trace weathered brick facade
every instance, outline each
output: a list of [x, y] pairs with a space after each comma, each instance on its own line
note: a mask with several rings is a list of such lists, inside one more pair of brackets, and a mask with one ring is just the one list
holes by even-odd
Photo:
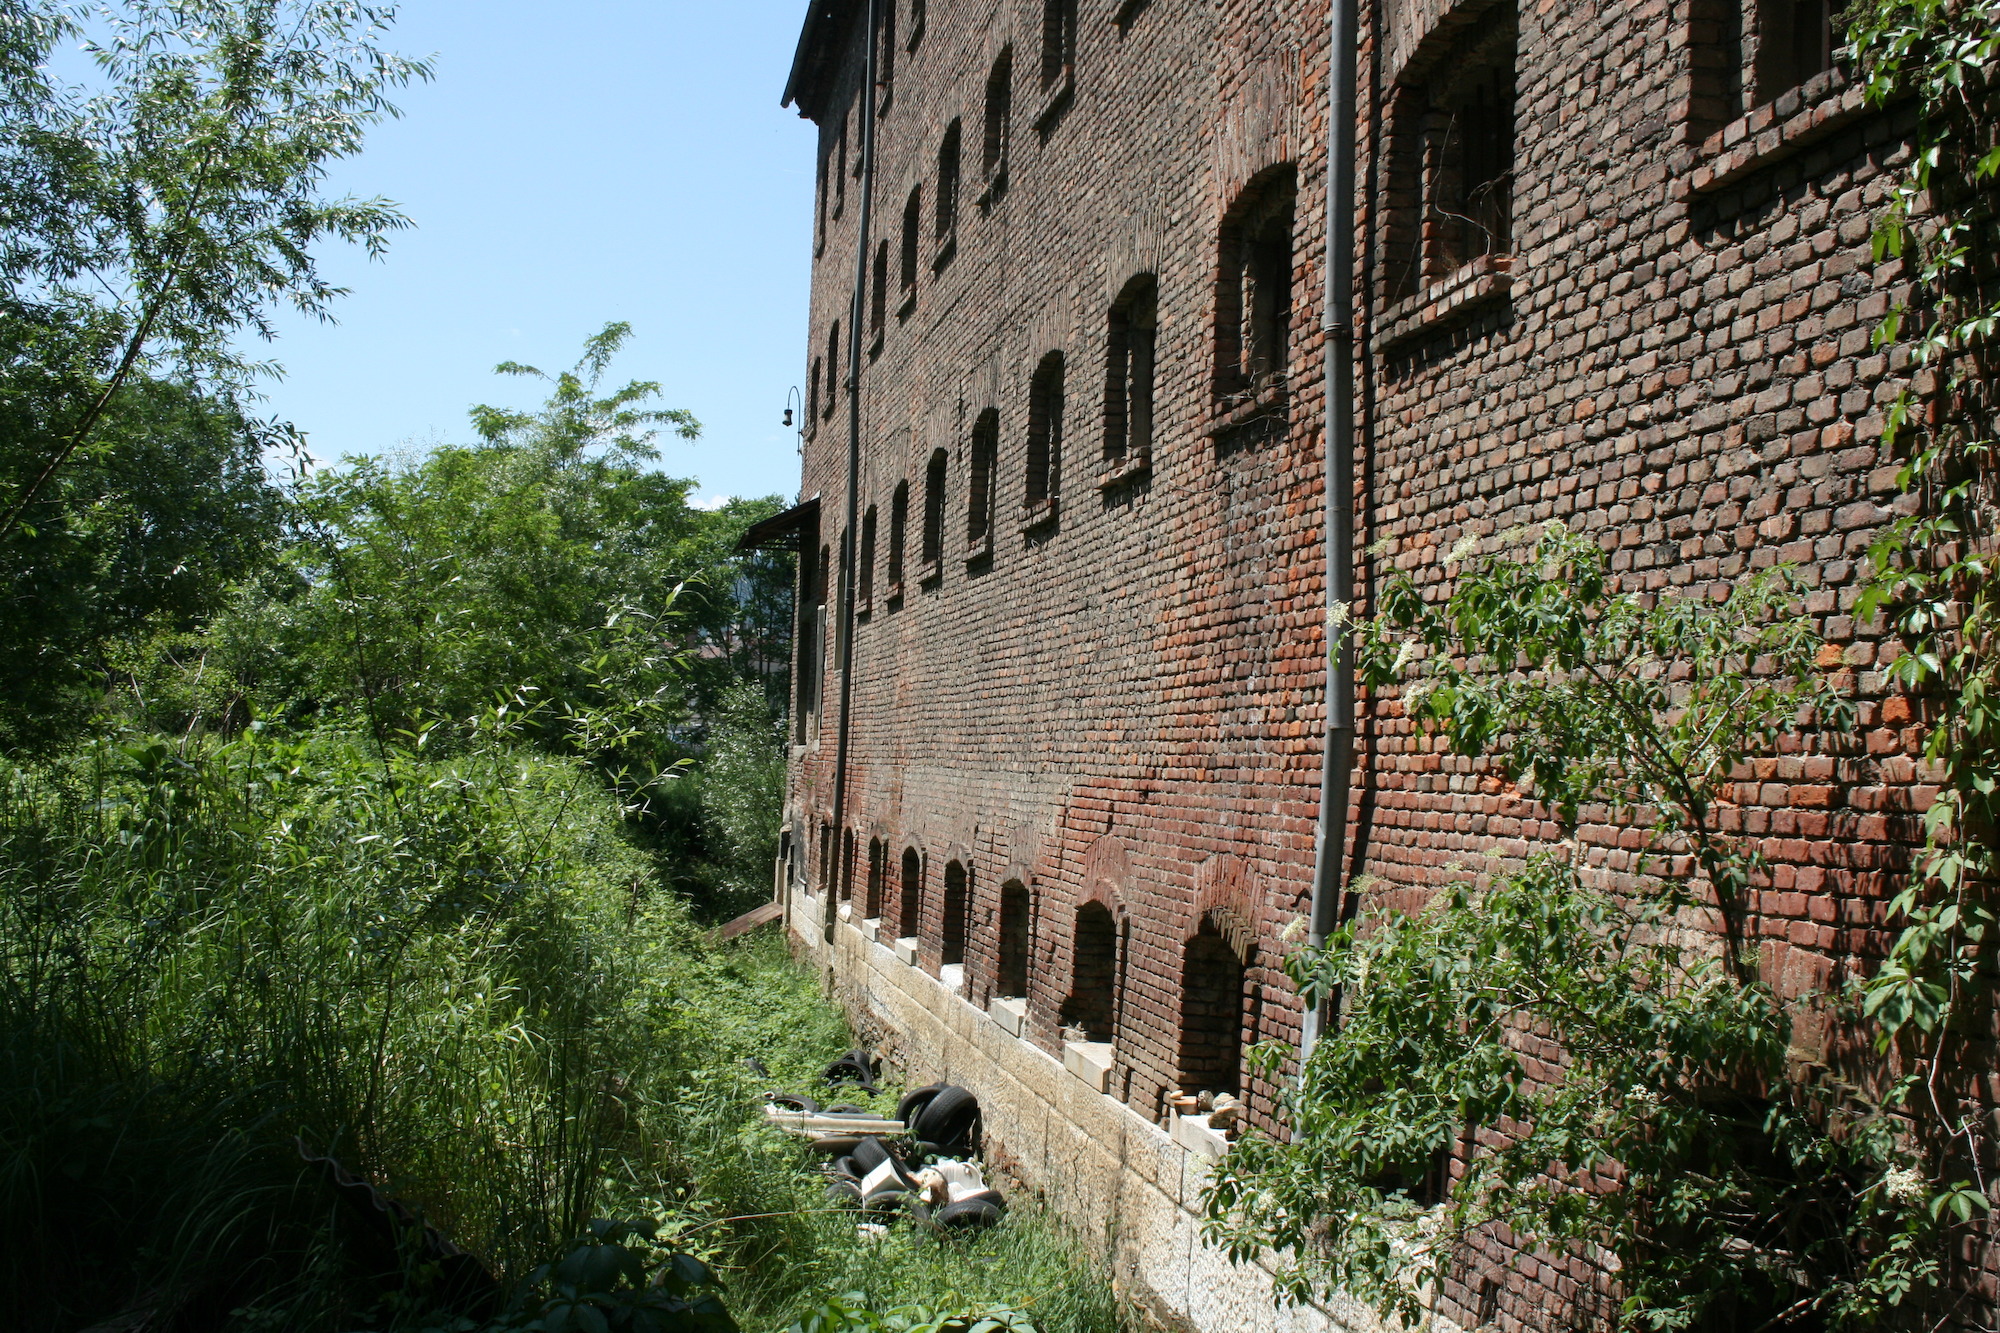
[[[1276, 966], [1309, 892], [1324, 713], [1322, 316], [1328, 27], [1324, 5], [1236, 0], [1080, 0], [1071, 37], [1060, 5], [1034, 0], [894, 0], [894, 58], [881, 114], [860, 392], [863, 514], [846, 831], [833, 829], [836, 576], [846, 478], [865, 5], [815, 0], [793, 87], [820, 132], [822, 185], [808, 357], [814, 368], [801, 497], [820, 500], [803, 585], [805, 651], [790, 794], [795, 874], [892, 938], [914, 929], [916, 967], [948, 976], [976, 1008], [1026, 985], [1026, 1040], [1060, 1056], [1065, 1033], [1115, 1045], [1109, 1095], [1153, 1121], [1183, 1089], [1238, 1087], [1262, 1116], [1272, 1093], [1239, 1070], [1250, 1042], [1297, 1038], [1298, 1005]], [[1858, 558], [1896, 491], [1876, 445], [1898, 366], [1868, 339], [1893, 294], [1867, 243], [1909, 129], [1905, 113], [1869, 111], [1837, 72], [1816, 74], [1805, 35], [1777, 33], [1778, 0], [1493, 3], [1390, 0], [1363, 6], [1359, 538], [1362, 593], [1392, 567], [1441, 584], [1441, 555], [1462, 539], [1556, 518], [1601, 540], [1630, 587], [1719, 590], [1756, 567], [1795, 564], [1826, 636], [1861, 688], [1865, 757], [1807, 741], [1761, 764], [1734, 817], [1771, 860], [1772, 884], [1751, 906], [1773, 975], [1820, 985], [1874, 922], [1919, 802], [1911, 719], [1879, 690], [1876, 641], [1851, 617]], [[1348, 845], [1351, 870], [1378, 894], [1418, 893], [1492, 848], [1516, 857], [1555, 828], [1484, 766], [1452, 758], [1386, 706], [1364, 702]], [[1472, 1272], [1440, 1309], [1466, 1326], [1541, 1327], [1594, 1276], [1529, 1265], [1504, 1282]], [[1587, 835], [1615, 871], [1632, 838], [1603, 828]], [[1152, 362], [1151, 412], [1133, 385]]]

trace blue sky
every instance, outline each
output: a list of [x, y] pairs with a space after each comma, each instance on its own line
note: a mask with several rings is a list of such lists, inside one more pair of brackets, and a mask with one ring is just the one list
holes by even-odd
[[335, 190], [388, 196], [415, 221], [378, 264], [346, 251], [326, 255], [326, 273], [353, 293], [337, 304], [335, 326], [287, 322], [276, 345], [255, 350], [284, 364], [284, 381], [266, 386], [268, 409], [297, 423], [320, 460], [470, 439], [465, 410], [476, 401], [527, 407], [540, 399], [533, 382], [493, 376], [494, 364], [513, 359], [551, 370], [572, 364], [584, 338], [610, 320], [629, 320], [636, 332], [613, 375], [662, 381], [665, 405], [691, 409], [706, 427], [699, 443], [662, 440], [664, 469], [702, 480], [702, 496], [791, 494], [799, 484], [795, 437], [779, 424], [789, 388], [800, 382], [809, 281], [813, 127], [778, 105], [806, 0], [560, 0], [406, 0], [390, 46], [408, 55], [436, 55], [437, 78], [398, 97], [406, 115], [376, 128], [364, 153], [336, 168]]

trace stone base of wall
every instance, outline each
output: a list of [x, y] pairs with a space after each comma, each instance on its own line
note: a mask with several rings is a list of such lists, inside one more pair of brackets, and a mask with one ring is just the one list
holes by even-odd
[[855, 1025], [912, 1086], [947, 1081], [970, 1089], [981, 1102], [988, 1163], [1042, 1197], [1094, 1252], [1111, 1263], [1121, 1290], [1166, 1326], [1198, 1333], [1375, 1333], [1382, 1325], [1368, 1309], [1344, 1305], [1280, 1308], [1274, 1300], [1271, 1273], [1259, 1265], [1236, 1265], [1200, 1239], [1198, 1199], [1214, 1150], [1199, 1132], [1169, 1133], [1097, 1088], [1086, 1060], [1061, 1061], [1021, 1036], [1009, 1013], [979, 1010], [955, 987], [897, 956], [891, 934], [859, 921], [839, 919], [830, 951], [820, 934], [822, 900], [803, 893], [794, 898], [787, 921], [795, 949], [824, 970]]

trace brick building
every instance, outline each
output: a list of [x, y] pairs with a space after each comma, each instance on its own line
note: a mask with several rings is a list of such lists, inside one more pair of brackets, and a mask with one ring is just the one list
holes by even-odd
[[[1208, 1142], [1173, 1113], [1177, 1093], [1235, 1090], [1268, 1117], [1272, 1094], [1243, 1071], [1246, 1045], [1299, 1036], [1300, 1008], [1278, 968], [1310, 893], [1325, 722], [1325, 295], [1329, 29], [1325, 7], [1283, 0], [880, 0], [871, 183], [864, 175], [866, 0], [812, 0], [787, 93], [820, 136], [802, 505], [757, 535], [801, 551], [800, 642], [783, 890], [793, 933], [913, 1076], [956, 1076], [986, 1098], [993, 1149], [1102, 1235], [1136, 1289], [1194, 1327], [1355, 1319], [1339, 1311], [1272, 1313], [1255, 1286], [1202, 1252], [1189, 1213]], [[1788, 561], [1811, 587], [1810, 609], [1872, 700], [1876, 647], [1851, 620], [1857, 559], [1895, 490], [1875, 443], [1895, 369], [1868, 337], [1892, 298], [1867, 243], [1910, 127], [1906, 113], [1870, 111], [1834, 64], [1828, 0], [1362, 0], [1358, 148], [1356, 586], [1397, 567], [1441, 583], [1440, 555], [1462, 539], [1557, 518], [1602, 540], [1627, 586], [1699, 588]], [[1742, 820], [1774, 867], [1753, 919], [1778, 974], [1814, 985], [1878, 910], [1914, 778], [1909, 735], [1880, 703], [1863, 704], [1870, 760], [1801, 751], [1770, 760]], [[1364, 698], [1345, 845], [1347, 873], [1376, 893], [1420, 892], [1488, 848], [1517, 856], [1550, 831], [1529, 802]], [[1471, 1272], [1438, 1311], [1462, 1326], [1551, 1327], [1560, 1302]], [[851, 411], [860, 424], [852, 639], [838, 637]], [[843, 692], [848, 701], [844, 803], [835, 796]]]

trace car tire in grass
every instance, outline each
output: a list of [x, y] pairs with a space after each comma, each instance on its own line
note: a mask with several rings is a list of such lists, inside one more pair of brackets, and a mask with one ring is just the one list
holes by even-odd
[[918, 1114], [916, 1124], [911, 1127], [914, 1136], [948, 1151], [972, 1146], [980, 1116], [980, 1109], [976, 1097], [967, 1089], [949, 1085], [940, 1089]]
[[1004, 1207], [994, 1198], [978, 1195], [950, 1204], [934, 1213], [932, 1219], [936, 1226], [945, 1229], [983, 1229], [997, 1225], [1004, 1218]]

